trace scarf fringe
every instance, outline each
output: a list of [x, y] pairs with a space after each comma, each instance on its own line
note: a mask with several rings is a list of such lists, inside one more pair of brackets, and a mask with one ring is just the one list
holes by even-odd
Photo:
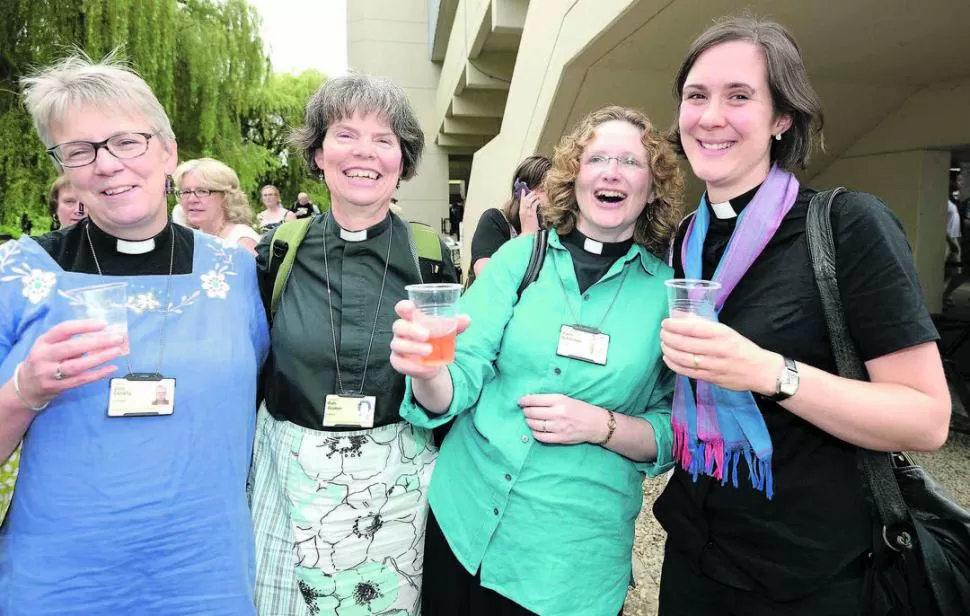
[[725, 452], [723, 441], [718, 440], [709, 442], [697, 441], [689, 443], [687, 427], [674, 424], [674, 457], [680, 467], [691, 475], [694, 482], [701, 474], [720, 480], [722, 487], [730, 482], [735, 488], [739, 487], [739, 476], [738, 469], [742, 455], [747, 465], [751, 484], [756, 490], [764, 492], [769, 501], [773, 499], [774, 486], [771, 454], [762, 458], [757, 456], [749, 449], [735, 449]]

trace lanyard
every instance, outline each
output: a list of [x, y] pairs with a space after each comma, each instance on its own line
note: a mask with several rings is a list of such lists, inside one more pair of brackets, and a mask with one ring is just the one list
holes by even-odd
[[357, 392], [347, 392], [343, 384], [340, 365], [340, 360], [336, 342], [336, 336], [332, 303], [327, 242], [327, 235], [329, 228], [329, 224], [332, 213], [328, 212], [324, 221], [323, 242], [326, 277], [327, 298], [332, 336], [334, 356], [339, 393], [355, 393], [359, 395], [363, 394], [369, 360], [376, 333], [385, 286], [392, 243], [394, 220], [390, 219], [387, 253], [374, 322], [365, 358], [360, 387]]
[[[163, 320], [160, 332], [159, 352], [156, 367], [154, 374], [161, 375], [161, 370], [164, 353], [168, 314], [170, 306], [172, 277], [174, 269], [175, 233], [171, 223], [168, 224], [171, 238], [170, 265], [166, 285], [166, 292], [163, 313]], [[96, 254], [89, 230], [90, 223], [88, 220], [85, 224], [85, 233], [99, 277], [104, 280], [103, 272]], [[131, 366], [129, 353], [125, 358], [125, 362], [129, 375], [134, 373]]]
[[[618, 287], [610, 303], [602, 317], [596, 326], [591, 329], [602, 332], [601, 328], [615, 304], [624, 284], [630, 269], [625, 267]], [[581, 325], [580, 321], [570, 301], [568, 294], [556, 263], [555, 255], [552, 255], [553, 265], [563, 293], [566, 305], [576, 325]]]

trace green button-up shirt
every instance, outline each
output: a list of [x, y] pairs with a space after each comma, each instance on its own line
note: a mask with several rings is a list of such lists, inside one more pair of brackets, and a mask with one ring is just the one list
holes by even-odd
[[[523, 236], [502, 245], [478, 280], [461, 299], [460, 310], [471, 316], [471, 325], [458, 339], [455, 363], [448, 367], [454, 384], [454, 400], [445, 414], [428, 414], [414, 400], [409, 379], [400, 415], [416, 425], [434, 427], [456, 416], [452, 431], [444, 442], [430, 488], [430, 504], [458, 560], [471, 572], [481, 569], [481, 583], [540, 615], [615, 616], [622, 606], [630, 576], [635, 519], [641, 509], [643, 476], [661, 474], [673, 464], [670, 417], [673, 377], [662, 361], [659, 341], [660, 321], [668, 314], [664, 282], [673, 272], [660, 260], [636, 244], [584, 293], [580, 294], [571, 257], [555, 233], [550, 233], [547, 255], [538, 279], [515, 301], [535, 237]], [[597, 444], [551, 445], [536, 442], [516, 401], [530, 393], [559, 393], [623, 414], [643, 418], [653, 426], [658, 452], [657, 460], [640, 464]], [[602, 366], [556, 355], [561, 325], [578, 321], [610, 335], [607, 364]]]

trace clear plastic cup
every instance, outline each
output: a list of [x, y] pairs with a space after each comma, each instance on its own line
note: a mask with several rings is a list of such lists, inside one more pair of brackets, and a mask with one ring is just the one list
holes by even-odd
[[712, 281], [699, 279], [671, 279], [664, 282], [667, 289], [669, 312], [670, 318], [682, 318], [691, 316], [703, 318], [709, 320], [715, 320], [715, 308], [717, 293], [721, 287], [720, 283]]
[[415, 320], [430, 331], [428, 342], [433, 347], [430, 354], [422, 357], [422, 363], [429, 366], [438, 366], [450, 364], [454, 362], [457, 330], [457, 302], [463, 287], [459, 284], [416, 284], [406, 286], [410, 301], [415, 304], [418, 314]]
[[75, 318], [80, 319], [93, 319], [107, 322], [106, 332], [122, 335], [124, 339], [123, 348], [123, 354], [127, 355], [129, 351], [128, 334], [127, 283], [109, 283], [63, 291], [70, 301]]

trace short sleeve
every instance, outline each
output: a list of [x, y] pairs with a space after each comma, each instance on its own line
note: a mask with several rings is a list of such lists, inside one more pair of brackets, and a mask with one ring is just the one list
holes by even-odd
[[852, 192], [838, 196], [833, 205], [832, 220], [837, 259], [837, 276], [848, 327], [864, 362], [907, 348], [938, 339], [938, 335], [926, 306], [910, 248], [901, 223], [882, 201], [870, 194]]
[[512, 237], [509, 225], [501, 211], [493, 208], [485, 211], [480, 218], [472, 239], [471, 252], [471, 262], [472, 268], [476, 261], [482, 258], [489, 258], [507, 241]]

